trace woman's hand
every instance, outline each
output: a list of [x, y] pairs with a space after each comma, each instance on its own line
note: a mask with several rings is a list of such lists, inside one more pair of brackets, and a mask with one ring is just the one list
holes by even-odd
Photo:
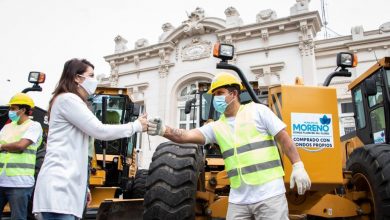
[[147, 130], [147, 126], [148, 122], [147, 117], [147, 113], [144, 113], [140, 116], [139, 116], [137, 120], [139, 121], [142, 127], [142, 132], [148, 131]]
[[87, 206], [89, 206], [91, 204], [92, 200], [92, 196], [90, 191], [88, 189], [87, 196]]

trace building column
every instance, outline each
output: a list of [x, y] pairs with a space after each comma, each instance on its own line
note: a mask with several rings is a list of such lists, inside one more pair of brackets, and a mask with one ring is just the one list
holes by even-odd
[[117, 87], [118, 85], [119, 76], [118, 65], [114, 62], [116, 61], [110, 61], [111, 73], [109, 77], [110, 85], [112, 87]]
[[304, 81], [305, 85], [311, 85], [315, 86], [318, 85], [317, 78], [317, 72], [316, 61], [314, 51], [314, 47], [313, 32], [312, 28], [308, 28], [307, 21], [301, 21], [300, 23], [300, 27], [301, 31], [299, 33], [299, 48], [301, 56], [302, 62], [302, 74]]
[[169, 70], [169, 60], [168, 55], [163, 49], [159, 51], [160, 61], [160, 65], [158, 71], [160, 79], [159, 86], [159, 98], [158, 102], [159, 102], [158, 112], [160, 117], [165, 120], [166, 118], [166, 110], [167, 112], [166, 104], [168, 99], [167, 98], [167, 87], [168, 79], [167, 81]]

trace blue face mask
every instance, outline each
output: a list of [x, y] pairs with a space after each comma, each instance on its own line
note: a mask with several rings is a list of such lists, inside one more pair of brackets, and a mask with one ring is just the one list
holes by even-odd
[[228, 103], [227, 104], [225, 100], [226, 96], [222, 95], [218, 96], [214, 96], [213, 103], [213, 105], [216, 111], [222, 113], [224, 113], [227, 107], [233, 100], [233, 99]]
[[8, 114], [9, 119], [13, 122], [15, 122], [19, 121], [20, 117], [20, 116], [17, 115], [17, 111], [9, 111]]

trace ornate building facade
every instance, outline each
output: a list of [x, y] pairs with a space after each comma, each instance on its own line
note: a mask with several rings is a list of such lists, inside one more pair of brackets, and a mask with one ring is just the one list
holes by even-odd
[[[309, 0], [298, 0], [290, 9], [290, 17], [278, 18], [275, 11], [270, 9], [262, 10], [256, 15], [256, 23], [244, 25], [239, 13], [234, 7], [230, 7], [225, 10], [225, 18], [206, 17], [202, 8], [196, 8], [180, 26], [176, 27], [169, 23], [163, 24], [158, 43], [150, 45], [147, 39], [141, 39], [135, 42], [134, 49], [128, 49], [127, 40], [120, 35], [115, 38], [115, 53], [104, 57], [111, 67], [110, 77], [101, 79], [101, 85], [130, 88], [133, 101], [141, 105], [143, 110], [150, 116], [159, 116], [164, 119], [165, 123], [172, 126], [189, 129], [193, 127], [193, 120], [196, 116], [184, 114], [184, 103], [188, 99], [190, 92], [203, 82], [210, 82], [214, 75], [222, 70], [216, 70], [215, 66], [218, 60], [212, 56], [212, 47], [215, 42], [232, 43], [236, 49], [235, 57], [232, 62], [242, 69], [249, 81], [257, 82], [258, 86], [262, 88], [277, 84], [294, 84], [296, 77], [302, 77], [306, 85], [321, 85], [327, 75], [334, 70], [336, 54], [343, 51], [357, 53], [359, 60], [359, 67], [352, 69], [353, 77], [346, 79], [334, 79], [331, 86], [336, 87], [339, 100], [340, 126], [342, 134], [354, 129], [352, 109], [350, 94], [347, 90], [347, 84], [375, 62], [374, 50], [377, 57], [390, 56], [390, 23], [386, 23], [375, 30], [365, 32], [361, 26], [352, 28], [351, 35], [322, 40], [315, 40], [316, 35], [321, 31], [322, 25], [318, 11], [308, 11]], [[140, 164], [143, 168], [148, 168], [155, 147], [166, 139], [159, 137], [146, 137], [146, 133], [139, 137], [139, 148], [141, 152]]]

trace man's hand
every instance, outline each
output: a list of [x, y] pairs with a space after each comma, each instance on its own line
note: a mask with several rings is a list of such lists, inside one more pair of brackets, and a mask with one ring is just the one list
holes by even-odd
[[308, 190], [309, 190], [311, 186], [311, 182], [309, 177], [304, 167], [304, 165], [302, 161], [300, 161], [295, 163], [294, 163], [292, 167], [293, 167], [290, 180], [290, 188], [293, 189], [296, 183], [299, 195], [303, 195], [307, 189]]
[[155, 118], [150, 118], [148, 121], [147, 128], [147, 132], [148, 134], [153, 136], [157, 135], [162, 136], [164, 135], [166, 129], [165, 127], [162, 119], [158, 117], [153, 117]]
[[145, 113], [143, 114], [140, 116], [139, 116], [137, 120], [139, 121], [142, 127], [142, 132], [148, 131], [147, 130], [147, 125], [148, 123], [147, 118], [147, 114]]

